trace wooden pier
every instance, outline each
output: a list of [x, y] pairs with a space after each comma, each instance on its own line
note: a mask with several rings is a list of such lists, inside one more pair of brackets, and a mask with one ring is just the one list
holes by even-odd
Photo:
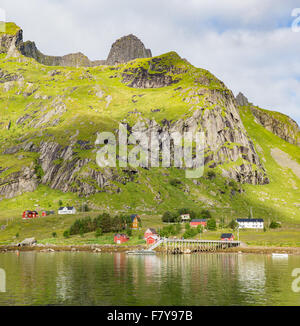
[[175, 239], [163, 238], [153, 245], [149, 250], [153, 250], [160, 247], [160, 251], [171, 254], [193, 253], [200, 252], [213, 252], [223, 250], [234, 247], [240, 247], [240, 241], [229, 241], [207, 240], [189, 240]]

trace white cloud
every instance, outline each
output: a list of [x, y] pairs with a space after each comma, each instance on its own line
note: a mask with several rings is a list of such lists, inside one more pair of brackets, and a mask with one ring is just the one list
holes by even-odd
[[93, 59], [105, 59], [113, 41], [123, 35], [133, 33], [140, 37], [147, 47], [150, 47], [155, 55], [174, 50], [187, 59], [196, 66], [208, 69], [223, 81], [236, 93], [241, 90], [252, 102], [265, 108], [279, 111], [290, 115], [300, 123], [300, 94], [299, 90], [300, 72], [299, 52], [300, 48], [300, 33], [293, 33], [290, 27], [293, 19], [291, 15], [292, 9], [300, 6], [298, 0], [228, 0], [224, 1], [216, 0], [99, 0], [2, 0], [0, 7], [6, 9], [7, 18], [21, 26], [24, 31], [24, 38], [36, 41], [40, 50], [47, 54], [62, 55], [67, 53], [81, 51]]

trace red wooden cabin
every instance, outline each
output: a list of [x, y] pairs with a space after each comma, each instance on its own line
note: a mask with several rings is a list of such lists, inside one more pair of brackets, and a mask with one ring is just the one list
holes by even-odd
[[157, 235], [151, 235], [146, 238], [146, 243], [149, 245], [156, 243], [159, 239], [159, 236]]
[[114, 242], [118, 244], [121, 244], [126, 242], [129, 241], [130, 238], [127, 235], [123, 234], [116, 234], [114, 237]]
[[144, 239], [146, 239], [150, 236], [155, 235], [157, 235], [157, 233], [155, 229], [153, 228], [149, 228], [145, 231], [144, 235]]
[[204, 227], [208, 226], [207, 225], [207, 220], [205, 219], [194, 219], [190, 222], [190, 226], [192, 227], [196, 227], [200, 225]]
[[231, 233], [225, 233], [221, 235], [221, 240], [224, 241], [233, 241], [234, 239], [234, 235]]

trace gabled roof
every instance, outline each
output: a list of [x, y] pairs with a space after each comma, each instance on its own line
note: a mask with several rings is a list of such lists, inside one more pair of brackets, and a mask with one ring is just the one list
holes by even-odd
[[260, 222], [264, 222], [264, 220], [262, 219], [238, 219], [235, 221], [240, 222], [254, 222], [252, 223]]
[[139, 218], [138, 219], [140, 218], [138, 214], [134, 214], [132, 215], [131, 216], [131, 221], [133, 222], [135, 218]]
[[234, 235], [231, 233], [223, 233], [221, 236], [221, 238], [230, 238]]
[[207, 219], [194, 219], [190, 222], [207, 222]]
[[59, 210], [65, 210], [63, 209], [67, 208], [67, 210], [72, 210], [75, 208], [73, 207], [60, 207]]
[[150, 230], [150, 232], [154, 233], [152, 234], [157, 234], [156, 230], [153, 228], [149, 228], [145, 231], [148, 232], [146, 231]]

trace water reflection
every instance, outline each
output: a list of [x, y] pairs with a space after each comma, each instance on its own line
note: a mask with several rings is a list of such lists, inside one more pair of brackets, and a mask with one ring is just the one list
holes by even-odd
[[224, 305], [281, 304], [300, 305], [298, 296], [290, 290], [292, 268], [300, 267], [300, 257], [296, 256], [284, 261], [273, 261], [271, 256], [258, 255], [214, 254], [172, 255], [142, 256], [128, 256], [124, 254], [62, 253], [23, 253], [19, 254], [0, 254], [0, 267], [5, 269], [7, 273], [7, 292], [0, 295], [0, 305], [49, 305], [189, 305]]

